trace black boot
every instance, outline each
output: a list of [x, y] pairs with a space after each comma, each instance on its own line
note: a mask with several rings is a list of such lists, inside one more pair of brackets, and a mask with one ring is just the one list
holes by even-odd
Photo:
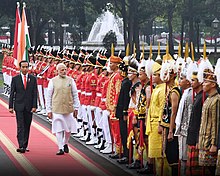
[[[119, 159], [120, 156], [119, 153], [113, 153], [115, 154], [111, 154], [108, 156], [112, 159]], [[123, 157], [123, 154], [121, 154], [121, 157]]]
[[99, 149], [100, 151], [105, 149], [105, 142], [107, 141], [103, 140], [103, 142], [101, 148]]
[[178, 174], [178, 165], [173, 165], [172, 167], [171, 165], [172, 172], [172, 176], [177, 176]]
[[129, 164], [129, 159], [126, 157], [122, 157], [121, 159], [117, 159], [117, 162], [120, 164]]
[[140, 174], [154, 174], [153, 168], [153, 164], [149, 164], [147, 163], [145, 167], [141, 169], [139, 169], [136, 171]]
[[87, 142], [91, 140], [90, 135], [91, 137], [91, 133], [89, 133], [87, 138], [85, 142]]
[[141, 168], [141, 164], [140, 160], [135, 160], [134, 162], [128, 165], [125, 166], [129, 169], [140, 169]]
[[58, 149], [60, 150], [55, 154], [58, 155], [64, 155], [64, 151], [62, 149]]
[[4, 82], [3, 90], [3, 94], [6, 94], [6, 84]]
[[98, 139], [98, 141], [97, 145], [98, 145], [102, 142], [101, 138], [104, 136], [99, 136]]

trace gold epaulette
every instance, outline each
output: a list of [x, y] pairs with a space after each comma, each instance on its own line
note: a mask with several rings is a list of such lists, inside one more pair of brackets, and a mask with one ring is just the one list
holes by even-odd
[[138, 116], [139, 112], [138, 114], [138, 110], [134, 109], [136, 110], [133, 110], [134, 115], [137, 116]]

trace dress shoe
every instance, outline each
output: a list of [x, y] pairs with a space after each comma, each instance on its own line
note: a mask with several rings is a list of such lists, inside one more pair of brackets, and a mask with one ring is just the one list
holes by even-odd
[[64, 151], [62, 149], [58, 149], [60, 150], [55, 154], [58, 155], [64, 155]]
[[46, 113], [46, 109], [42, 109], [39, 113], [38, 111], [37, 114], [42, 115], [45, 113]]
[[81, 128], [78, 133], [73, 135], [73, 137], [75, 137], [79, 138], [84, 136], [84, 130]]
[[104, 139], [101, 145], [100, 143], [100, 147], [99, 145], [100, 148], [99, 149], [100, 151], [105, 149], [105, 144], [107, 143]]
[[94, 145], [94, 148], [99, 149], [100, 149], [103, 144], [104, 141], [103, 138], [101, 138], [99, 143], [96, 145]]
[[44, 114], [41, 114], [46, 117], [48, 116], [48, 113], [46, 111]]
[[86, 138], [85, 142], [89, 142], [91, 139], [91, 133], [89, 133], [87, 139]]
[[129, 162], [128, 158], [126, 157], [122, 157], [121, 159], [117, 159], [117, 162], [120, 164], [128, 164]]
[[84, 129], [82, 127], [79, 131], [79, 133], [80, 137], [84, 136]]
[[27, 148], [25, 148], [25, 151], [27, 152], [31, 151]]
[[62, 147], [64, 147], [64, 151], [65, 153], [69, 153], [69, 149], [67, 144], [66, 144]]
[[89, 135], [88, 131], [86, 131], [84, 136], [80, 138], [78, 138], [82, 141], [86, 141], [86, 139], [87, 139]]
[[40, 112], [42, 109], [40, 106], [36, 109], [36, 112]]
[[145, 167], [141, 169], [139, 169], [136, 171], [140, 174], [154, 174], [153, 168], [153, 164], [149, 164], [147, 163]]
[[141, 165], [140, 160], [137, 160], [132, 163], [126, 166], [128, 169], [141, 169]]
[[[110, 154], [109, 157], [113, 159], [119, 159], [119, 154], [117, 153], [113, 153], [115, 154]], [[121, 154], [121, 156], [122, 156], [122, 155]]]
[[90, 140], [91, 141], [86, 142], [86, 145], [93, 145], [98, 143], [98, 138], [97, 138], [93, 136]]
[[101, 150], [102, 146], [100, 149], [100, 152], [104, 154], [108, 154], [112, 153], [112, 144], [108, 143], [106, 144], [108, 144], [107, 147], [104, 147], [104, 144], [103, 147], [105, 149]]
[[17, 152], [24, 153], [25, 153], [25, 149], [23, 148], [19, 148], [18, 147]]
[[6, 97], [9, 97], [10, 95], [9, 91], [6, 95]]

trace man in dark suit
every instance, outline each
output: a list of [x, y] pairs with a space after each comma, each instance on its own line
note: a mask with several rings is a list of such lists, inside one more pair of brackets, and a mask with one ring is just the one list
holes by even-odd
[[17, 127], [17, 137], [19, 145], [17, 152], [24, 153], [29, 150], [27, 149], [28, 143], [29, 135], [33, 112], [36, 112], [37, 104], [37, 85], [36, 78], [32, 75], [28, 74], [29, 63], [26, 61], [22, 61], [19, 63], [20, 69], [20, 74], [12, 78], [11, 86], [11, 90], [9, 100], [9, 112], [12, 113], [15, 111], [16, 115]]
[[[120, 164], [128, 164], [129, 152], [127, 148], [127, 136], [128, 138], [127, 127], [128, 109], [129, 104], [130, 100], [130, 96], [129, 94], [132, 83], [128, 78], [127, 76], [128, 66], [129, 65], [124, 62], [122, 62], [119, 66], [120, 71], [121, 69], [121, 74], [124, 78], [122, 82], [120, 92], [116, 109], [116, 117], [119, 118], [120, 131], [122, 144], [123, 148], [123, 157], [117, 160]], [[113, 158], [117, 157], [113, 155], [112, 159]], [[127, 57], [126, 59], [128, 59], [128, 57], [126, 56]], [[123, 59], [124, 61], [125, 59], [125, 58]]]

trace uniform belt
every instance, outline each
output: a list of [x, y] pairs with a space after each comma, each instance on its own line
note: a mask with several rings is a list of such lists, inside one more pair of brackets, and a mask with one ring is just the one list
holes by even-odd
[[78, 90], [78, 93], [81, 93], [81, 90]]
[[102, 103], [103, 102], [106, 102], [106, 98], [101, 98]]
[[93, 94], [90, 92], [84, 94], [87, 96], [91, 96]]
[[96, 94], [97, 97], [101, 97], [102, 94], [100, 93], [96, 93]]
[[82, 91], [83, 96], [85, 93], [85, 91]]
[[146, 115], [146, 113], [142, 113], [144, 114], [138, 114], [139, 117], [145, 117]]

